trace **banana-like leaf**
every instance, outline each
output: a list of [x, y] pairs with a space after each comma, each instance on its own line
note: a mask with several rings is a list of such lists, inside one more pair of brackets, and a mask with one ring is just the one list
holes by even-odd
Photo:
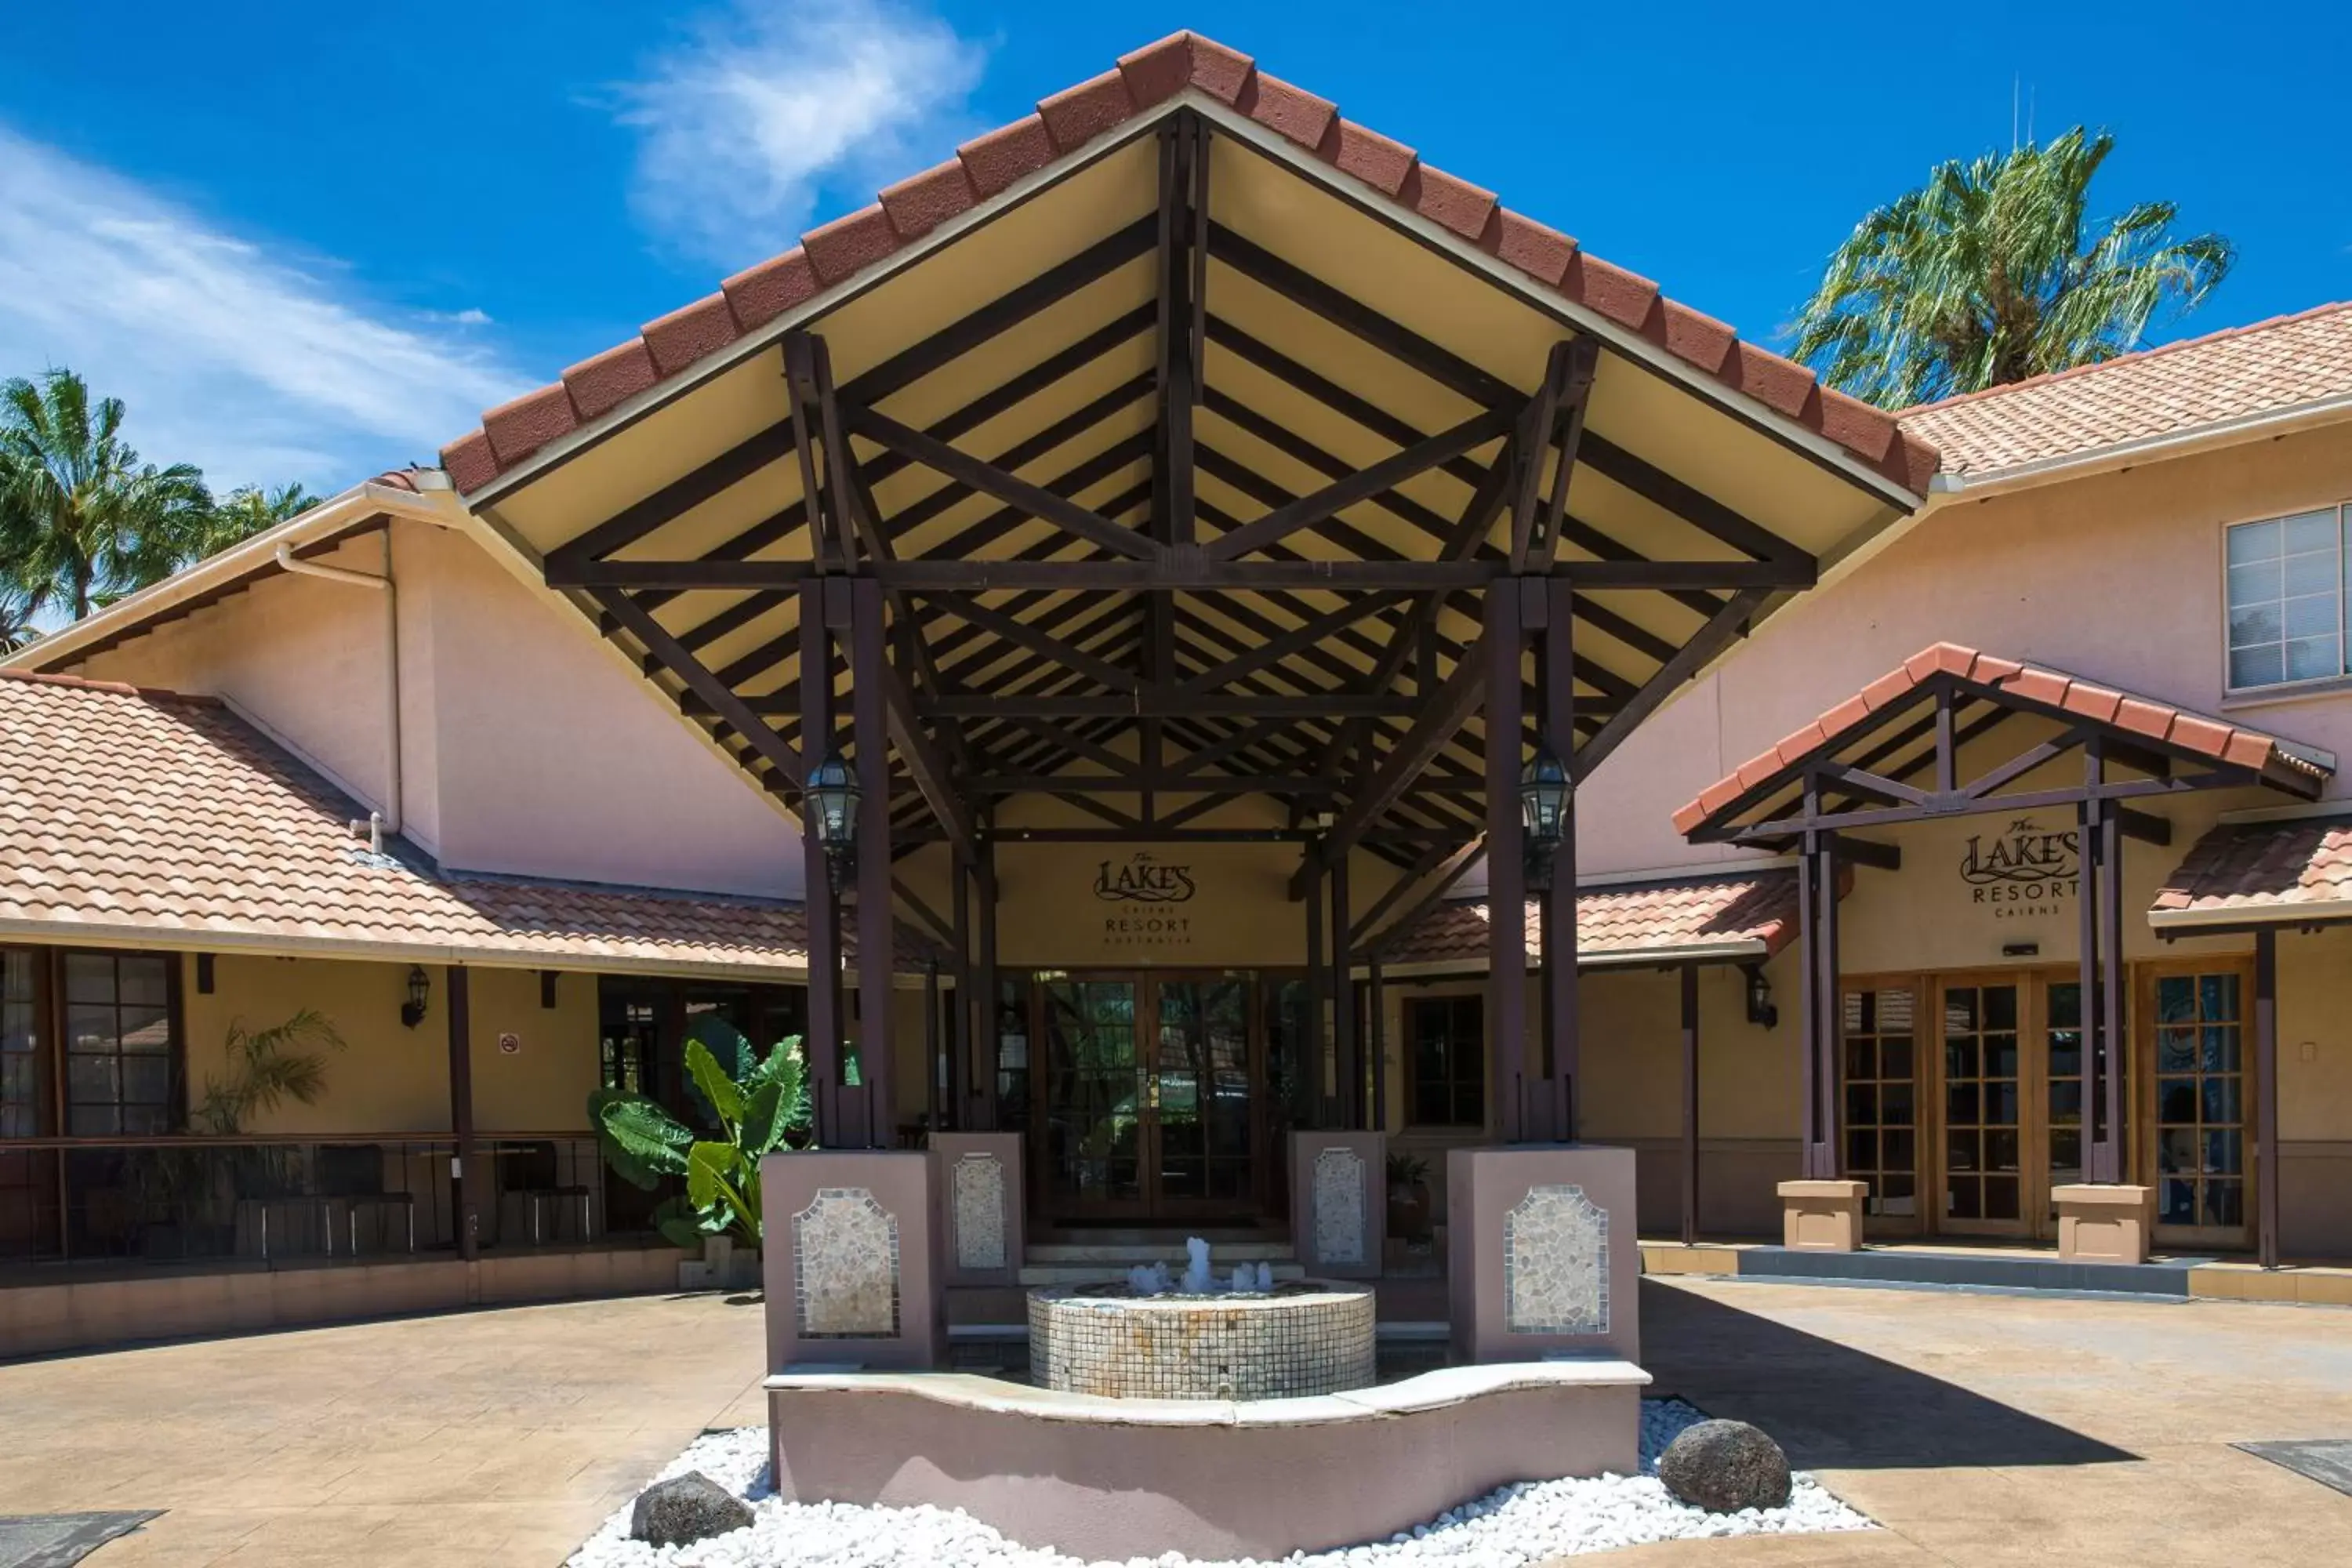
[[744, 1112], [744, 1091], [725, 1073], [712, 1051], [701, 1039], [692, 1039], [686, 1046], [685, 1061], [693, 1080], [731, 1137], [740, 1125]]
[[782, 1143], [785, 1127], [781, 1112], [783, 1103], [780, 1085], [772, 1080], [761, 1084], [749, 1095], [742, 1121], [740, 1145], [742, 1156], [754, 1162]]
[[694, 1144], [688, 1160], [688, 1197], [697, 1206], [724, 1205], [740, 1213], [748, 1210], [738, 1187], [744, 1161], [740, 1151], [731, 1143], [705, 1141]]
[[683, 1250], [699, 1252], [705, 1236], [718, 1233], [682, 1197], [672, 1197], [656, 1208], [651, 1218], [656, 1230], [673, 1245]]
[[658, 1104], [642, 1096], [602, 1089], [589, 1098], [590, 1115], [607, 1162], [625, 1180], [646, 1191], [656, 1188], [660, 1176], [684, 1174], [694, 1134], [669, 1116]]
[[787, 1131], [807, 1128], [813, 1120], [804, 1052], [801, 1037], [789, 1037], [778, 1043], [744, 1080], [746, 1090], [754, 1091], [763, 1084], [774, 1083], [780, 1091], [776, 1137], [761, 1151], [780, 1146]]

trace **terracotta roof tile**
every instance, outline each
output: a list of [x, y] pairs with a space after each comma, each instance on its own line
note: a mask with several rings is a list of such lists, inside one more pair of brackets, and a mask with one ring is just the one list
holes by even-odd
[[1688, 835], [1721, 809], [1808, 754], [1836, 750], [1844, 732], [1937, 675], [1948, 675], [2001, 696], [2083, 716], [2158, 740], [2177, 748], [2258, 771], [2277, 765], [2309, 779], [2324, 779], [2334, 773], [2332, 760], [2324, 763], [2273, 736], [2144, 697], [2134, 696], [2048, 668], [2026, 665], [1946, 641], [1927, 647], [1764, 753], [1749, 759], [1673, 814], [1675, 830]]
[[[1677, 306], [1666, 320], [1653, 321], [1662, 299], [1654, 282], [1580, 252], [1574, 242], [1498, 205], [1493, 192], [1421, 163], [1414, 150], [1342, 117], [1328, 100], [1258, 71], [1252, 58], [1192, 32], [1179, 32], [1121, 58], [1114, 68], [1041, 100], [1034, 114], [961, 145], [955, 160], [891, 187], [881, 202], [805, 235], [801, 249], [728, 279], [724, 291], [646, 328], [642, 341], [664, 377], [877, 262], [971, 204], [989, 200], [1059, 157], [1191, 88], [1234, 107], [1375, 191], [1499, 256], [1518, 270], [1627, 329], [1647, 333], [1736, 389], [1819, 432], [1914, 493], [1923, 495], [1937, 459], [1927, 434], [1891, 440], [1884, 416], [1820, 392], [1811, 370], [1749, 344], [1723, 341], [1728, 329]], [[442, 448], [444, 466], [461, 494], [478, 489], [585, 418], [610, 411], [601, 389], [578, 409], [559, 383], [485, 415], [486, 443], [476, 431]], [[601, 366], [628, 345], [584, 362]], [[711, 301], [723, 299], [728, 310], [711, 315]]]
[[[793, 972], [805, 970], [805, 913], [800, 903], [441, 871], [404, 842], [376, 857], [348, 826], [365, 810], [215, 700], [72, 678], [0, 672], [0, 914], [15, 922], [210, 942], [264, 939], [310, 952], [348, 947], [481, 953], [485, 958], [602, 960], [627, 967]], [[905, 936], [900, 963], [919, 963], [921, 944]]]
[[2352, 818], [2335, 817], [2218, 826], [2204, 834], [2158, 889], [2151, 910], [2156, 914], [2243, 910], [2257, 920], [2264, 910], [2280, 910], [2283, 918], [2320, 904], [2352, 903]]
[[[1679, 951], [1718, 949], [1732, 943], [1755, 942], [1759, 958], [1777, 952], [1796, 935], [1798, 914], [1795, 874], [1778, 868], [1751, 873], [1709, 874], [1640, 885], [1580, 889], [1577, 901], [1578, 950], [1581, 964], [1654, 953], [1669, 960]], [[1460, 963], [1467, 967], [1484, 966], [1487, 954], [1490, 907], [1481, 901], [1441, 903], [1384, 946], [1381, 962], [1390, 966]], [[1526, 903], [1526, 938], [1530, 953], [1539, 943], [1538, 904]]]
[[1907, 409], [1899, 416], [1903, 429], [1938, 447], [1948, 471], [1975, 478], [2087, 454], [2103, 447], [2147, 440], [2352, 395], [2352, 300], [2160, 346], [2108, 361]]

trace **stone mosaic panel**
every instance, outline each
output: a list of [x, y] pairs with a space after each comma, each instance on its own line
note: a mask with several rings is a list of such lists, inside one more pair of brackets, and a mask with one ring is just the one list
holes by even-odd
[[1362, 1265], [1366, 1259], [1365, 1163], [1353, 1148], [1337, 1144], [1318, 1152], [1312, 1169], [1312, 1196], [1315, 1258], [1322, 1265]]
[[862, 1188], [819, 1188], [807, 1208], [791, 1216], [795, 1303], [800, 1338], [895, 1338], [899, 1331], [899, 1239], [898, 1221], [876, 1201], [870, 1189]]
[[1517, 1334], [1597, 1334], [1610, 1331], [1608, 1213], [1591, 1202], [1580, 1185], [1558, 1184], [1534, 1187], [1505, 1215], [1503, 1240], [1507, 1332]]
[[957, 1268], [971, 1271], [1001, 1270], [1006, 1267], [1005, 1174], [1002, 1161], [993, 1152], [966, 1152], [957, 1160], [950, 1179], [951, 1205]]
[[1221, 1301], [1211, 1299], [1136, 1299], [1070, 1289], [1033, 1289], [1028, 1298], [1032, 1375], [1046, 1388], [1112, 1397], [1239, 1400], [1318, 1395], [1370, 1386], [1377, 1380], [1374, 1300], [1370, 1289], [1289, 1285], [1272, 1297]]

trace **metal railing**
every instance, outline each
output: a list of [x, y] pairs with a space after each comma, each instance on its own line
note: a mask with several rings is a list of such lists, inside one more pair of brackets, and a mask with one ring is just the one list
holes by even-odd
[[[0, 1266], [93, 1262], [175, 1264], [202, 1261], [269, 1263], [294, 1258], [406, 1257], [454, 1250], [458, 1223], [453, 1170], [458, 1145], [448, 1136], [63, 1138], [0, 1140]], [[606, 1181], [595, 1138], [584, 1133], [484, 1135], [476, 1140], [472, 1172], [482, 1246], [575, 1247], [607, 1237]], [[626, 1228], [634, 1234], [642, 1205], [627, 1203]]]

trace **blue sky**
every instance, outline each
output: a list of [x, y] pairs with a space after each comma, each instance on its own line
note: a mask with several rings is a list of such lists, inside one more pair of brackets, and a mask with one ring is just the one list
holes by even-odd
[[1179, 26], [1203, 30], [1621, 263], [1768, 342], [1793, 314], [1827, 253], [1866, 209], [1916, 184], [1935, 162], [2009, 144], [2017, 83], [2042, 136], [2080, 121], [2116, 132], [2099, 210], [2157, 195], [2179, 202], [2185, 230], [2220, 229], [2240, 246], [2239, 268], [2202, 312], [2159, 336], [2207, 331], [2352, 295], [2352, 7], [2265, 3], [2228, 10], [2169, 4], [1980, 6], [1689, 5], [1135, 5], [501, 0], [341, 5], [125, 4], [14, 8], [0, 60], [0, 375], [68, 363], [131, 403], [130, 436], [150, 459], [198, 461], [219, 485], [297, 479], [322, 489], [432, 452], [496, 401], [615, 341], [983, 130]]

